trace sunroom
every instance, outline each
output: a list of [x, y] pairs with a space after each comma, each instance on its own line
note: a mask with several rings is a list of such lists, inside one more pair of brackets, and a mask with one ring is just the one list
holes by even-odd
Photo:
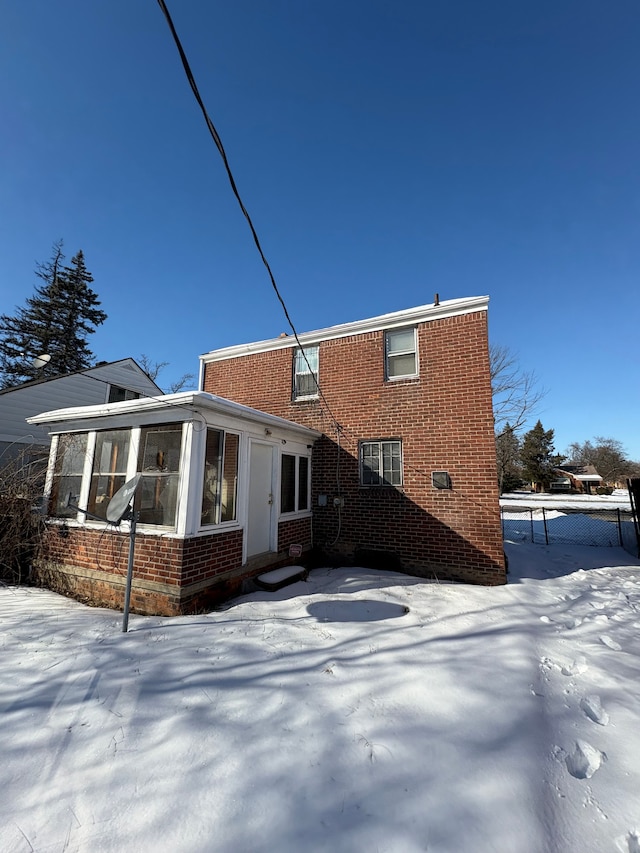
[[52, 588], [79, 596], [96, 605], [122, 606], [130, 522], [111, 525], [106, 520], [107, 506], [120, 487], [139, 473], [142, 479], [135, 498], [136, 534], [131, 610], [144, 613], [173, 614], [208, 606], [240, 591], [244, 580], [263, 570], [287, 564], [291, 553], [301, 554], [311, 549], [311, 454], [319, 432], [204, 392], [182, 393], [110, 404], [50, 411], [29, 419], [30, 423], [47, 426], [52, 437], [44, 504], [47, 517], [47, 532], [42, 555], [34, 569], [36, 578]]

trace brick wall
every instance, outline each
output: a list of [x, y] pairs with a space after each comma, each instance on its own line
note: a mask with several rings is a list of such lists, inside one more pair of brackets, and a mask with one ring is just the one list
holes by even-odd
[[[330, 554], [347, 559], [361, 548], [394, 552], [405, 570], [420, 574], [490, 584], [504, 583], [505, 573], [498, 501], [488, 350], [487, 315], [484, 311], [430, 321], [418, 326], [420, 378], [385, 383], [384, 374], [384, 332], [372, 332], [321, 342], [319, 353], [320, 382], [326, 402], [343, 429], [339, 437], [323, 401], [291, 401], [292, 348], [286, 348], [205, 364], [204, 390], [323, 431], [326, 435], [314, 446], [313, 471], [314, 543]], [[359, 487], [358, 443], [360, 439], [402, 438], [404, 461], [404, 488]], [[454, 487], [449, 491], [435, 490], [431, 484], [431, 471], [448, 470]], [[341, 511], [332, 505], [337, 494], [336, 469], [339, 456], [340, 492], [345, 504]], [[318, 507], [318, 495], [327, 495], [327, 507]]]
[[[140, 533], [136, 535], [134, 567], [130, 610], [141, 613], [172, 615], [208, 606], [237, 592], [245, 575], [242, 565], [242, 529], [185, 539]], [[75, 596], [92, 604], [113, 607], [123, 607], [129, 548], [129, 535], [110, 530], [99, 530], [51, 525], [47, 531], [42, 556], [35, 568], [35, 579], [58, 591]]]

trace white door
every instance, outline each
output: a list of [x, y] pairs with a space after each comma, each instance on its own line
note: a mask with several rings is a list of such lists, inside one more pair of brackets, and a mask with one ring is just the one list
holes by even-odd
[[273, 450], [272, 445], [252, 442], [250, 449], [248, 518], [247, 531], [247, 558], [269, 551], [271, 547], [271, 533], [273, 502], [272, 466]]

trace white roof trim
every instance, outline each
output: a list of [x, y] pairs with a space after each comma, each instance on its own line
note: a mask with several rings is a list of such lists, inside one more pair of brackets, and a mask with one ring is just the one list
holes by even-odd
[[[317, 344], [323, 341], [364, 333], [401, 327], [469, 313], [488, 310], [489, 296], [481, 296], [455, 299], [433, 304], [424, 305], [371, 318], [338, 325], [315, 331], [299, 334], [298, 339], [303, 346]], [[295, 347], [297, 343], [293, 335], [251, 343], [231, 346], [211, 351], [200, 356], [201, 364], [273, 350]]]
[[63, 425], [75, 421], [85, 422], [102, 418], [132, 414], [138, 415], [150, 412], [166, 411], [170, 412], [177, 408], [182, 409], [185, 419], [189, 419], [189, 413], [207, 411], [216, 414], [229, 416], [263, 425], [292, 431], [313, 439], [320, 437], [322, 433], [280, 417], [263, 412], [206, 392], [189, 391], [154, 397], [148, 397], [115, 403], [60, 409], [42, 413], [26, 419], [29, 424]]

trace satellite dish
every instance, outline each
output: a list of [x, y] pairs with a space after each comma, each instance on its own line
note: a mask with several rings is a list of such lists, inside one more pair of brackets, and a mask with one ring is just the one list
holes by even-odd
[[34, 369], [38, 369], [42, 368], [51, 361], [51, 354], [41, 354], [33, 358], [31, 364]]
[[115, 494], [109, 502], [106, 512], [106, 518], [108, 522], [117, 525], [122, 521], [128, 510], [131, 501], [136, 492], [142, 478], [142, 474], [138, 473], [135, 477], [125, 483]]

